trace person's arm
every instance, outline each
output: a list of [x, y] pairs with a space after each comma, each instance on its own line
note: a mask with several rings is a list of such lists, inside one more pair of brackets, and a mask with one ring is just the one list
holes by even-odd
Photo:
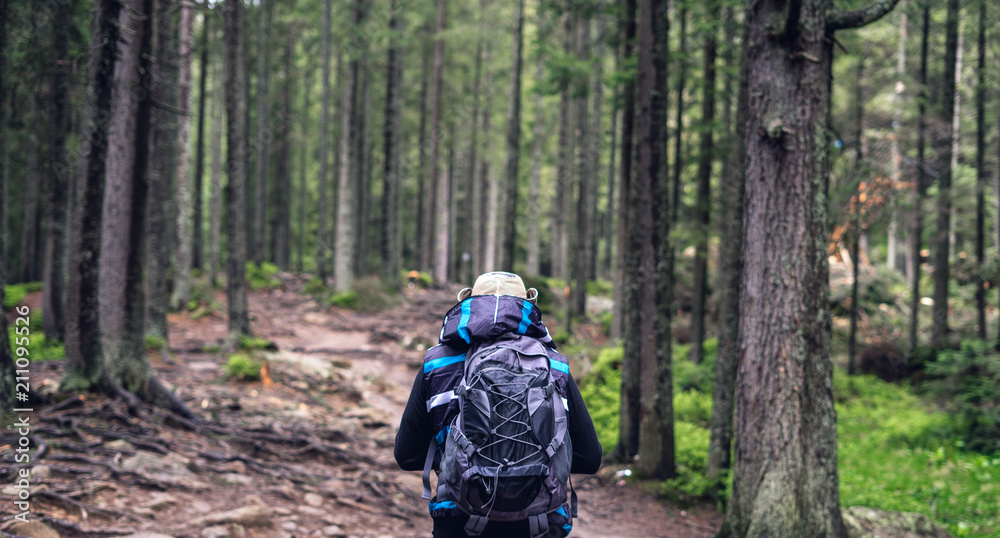
[[395, 439], [394, 456], [400, 468], [406, 471], [418, 471], [423, 469], [428, 447], [433, 434], [426, 405], [423, 383], [423, 371], [418, 369], [414, 383], [401, 419], [400, 426]]
[[596, 473], [600, 467], [602, 455], [602, 448], [597, 436], [593, 423], [575, 380], [570, 376], [567, 385], [567, 397], [569, 421], [568, 430], [572, 441], [573, 455], [571, 473], [590, 474]]

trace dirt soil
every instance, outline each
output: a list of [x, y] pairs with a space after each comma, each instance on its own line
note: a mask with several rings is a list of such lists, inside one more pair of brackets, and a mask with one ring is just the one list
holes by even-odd
[[[303, 280], [283, 274], [281, 289], [251, 291], [249, 301], [253, 332], [275, 343], [277, 350], [263, 352], [271, 382], [236, 382], [224, 375], [226, 324], [224, 311], [193, 320], [187, 312], [169, 315], [169, 361], [159, 351], [148, 354], [156, 375], [202, 418], [197, 424], [158, 410], [100, 396], [67, 399], [55, 391], [63, 368], [59, 362], [33, 363], [32, 385], [53, 399], [47, 408], [36, 408], [34, 444], [45, 444], [31, 474], [32, 515], [63, 536], [233, 537], [397, 537], [430, 536], [431, 522], [421, 492], [420, 473], [399, 471], [392, 454], [394, 435], [424, 349], [435, 342], [443, 315], [454, 303], [457, 290], [408, 290], [391, 309], [376, 314], [325, 308], [301, 291]], [[638, 485], [621, 485], [614, 468], [604, 468], [598, 475], [574, 477], [581, 508], [571, 536], [579, 538], [658, 537], [713, 537], [722, 519], [713, 506], [677, 507], [646, 492]], [[2, 520], [10, 525], [15, 467], [5, 457], [0, 469], [3, 489]], [[2, 452], [9, 454], [11, 439], [2, 439]], [[224, 304], [225, 294], [218, 292], [215, 299]]]

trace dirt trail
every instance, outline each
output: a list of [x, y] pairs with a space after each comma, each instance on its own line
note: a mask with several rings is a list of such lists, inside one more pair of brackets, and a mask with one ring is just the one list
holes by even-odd
[[[321, 307], [299, 291], [303, 282], [286, 274], [283, 289], [250, 293], [250, 313], [254, 332], [276, 343], [278, 350], [266, 353], [273, 384], [232, 382], [222, 374], [225, 353], [214, 349], [225, 340], [226, 322], [223, 312], [192, 321], [186, 313], [169, 316], [172, 363], [163, 363], [155, 352], [150, 355], [157, 373], [190, 406], [225, 428], [194, 432], [153, 420], [140, 423], [125, 416], [113, 401], [91, 397], [85, 405], [50, 414], [50, 453], [35, 472], [33, 514], [43, 517], [64, 536], [128, 535], [141, 531], [188, 537], [250, 536], [288, 538], [310, 536], [379, 537], [429, 536], [431, 525], [418, 474], [399, 471], [391, 454], [395, 431], [424, 350], [439, 333], [441, 316], [454, 302], [456, 290], [435, 291], [409, 290], [390, 311], [369, 314]], [[613, 469], [592, 476], [575, 476], [581, 509], [571, 536], [585, 538], [670, 536], [684, 538], [713, 536], [721, 520], [713, 507], [679, 509], [633, 486], [616, 486]], [[49, 363], [39, 367], [37, 382], [52, 390], [61, 372], [61, 364]], [[227, 434], [226, 427], [248, 433], [256, 439]]]

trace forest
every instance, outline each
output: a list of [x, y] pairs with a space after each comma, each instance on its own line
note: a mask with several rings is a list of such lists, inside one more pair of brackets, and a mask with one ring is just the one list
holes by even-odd
[[411, 382], [458, 292], [488, 271], [512, 271], [539, 292], [538, 309], [581, 389], [605, 453], [601, 472], [582, 478], [576, 536], [1000, 536], [1000, 91], [1000, 5], [985, 0], [51, 0], [0, 0], [0, 424], [1, 536], [428, 536], [430, 521], [417, 477], [399, 471], [389, 454]]

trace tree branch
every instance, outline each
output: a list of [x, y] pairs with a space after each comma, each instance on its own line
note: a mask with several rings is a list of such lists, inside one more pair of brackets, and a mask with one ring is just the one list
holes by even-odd
[[830, 10], [827, 14], [827, 29], [831, 31], [862, 27], [876, 21], [886, 15], [895, 7], [899, 0], [876, 0], [871, 4], [863, 9], [852, 11]]

